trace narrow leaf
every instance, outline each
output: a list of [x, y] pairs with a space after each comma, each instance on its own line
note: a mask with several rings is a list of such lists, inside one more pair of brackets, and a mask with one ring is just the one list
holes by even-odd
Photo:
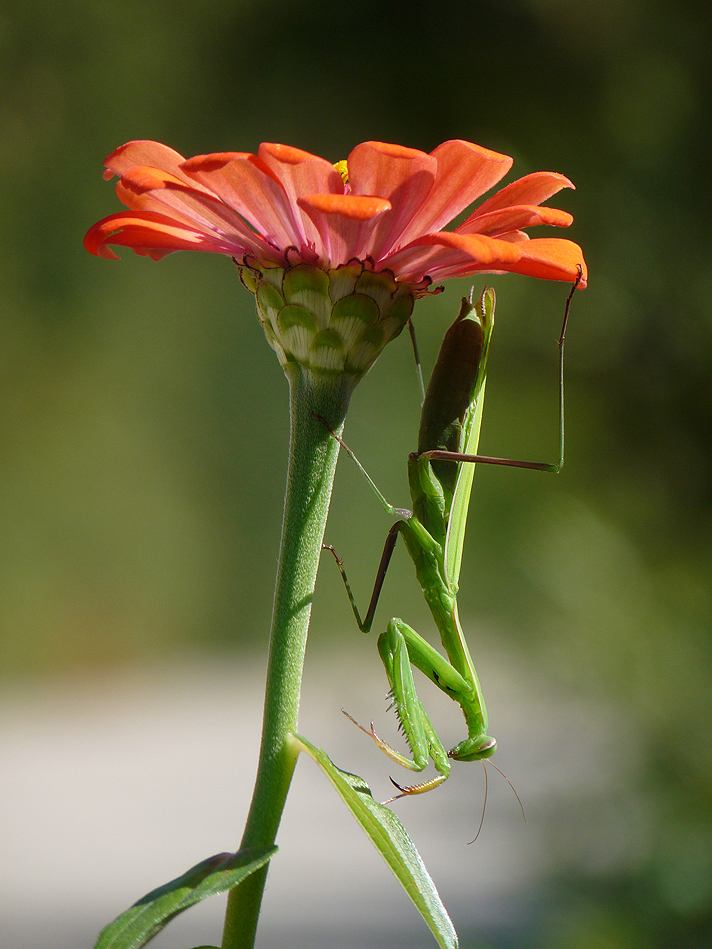
[[210, 857], [188, 870], [185, 874], [150, 892], [122, 914], [102, 931], [94, 949], [141, 949], [177, 915], [196, 903], [230, 889], [242, 882], [249, 875], [264, 866], [276, 851], [276, 846], [241, 850], [236, 853], [223, 853]]
[[326, 754], [299, 735], [294, 735], [296, 742], [321, 768], [400, 882], [431, 930], [439, 946], [443, 949], [457, 949], [458, 943], [454, 928], [419, 854], [407, 834], [403, 825], [394, 813], [374, 800], [369, 787], [362, 778], [343, 771], [336, 767]]

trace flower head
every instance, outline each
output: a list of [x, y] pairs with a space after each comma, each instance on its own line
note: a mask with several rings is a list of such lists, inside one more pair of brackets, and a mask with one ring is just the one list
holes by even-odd
[[122, 245], [156, 260], [176, 250], [198, 250], [224, 254], [237, 260], [246, 285], [256, 296], [261, 320], [281, 360], [320, 365], [326, 372], [349, 370], [362, 375], [386, 342], [400, 331], [410, 315], [414, 298], [427, 292], [433, 282], [480, 272], [513, 272], [548, 279], [573, 281], [585, 265], [579, 245], [559, 238], [529, 238], [523, 228], [545, 224], [568, 226], [573, 220], [567, 212], [539, 205], [563, 188], [574, 186], [563, 174], [536, 172], [508, 185], [484, 202], [451, 232], [442, 229], [508, 172], [513, 159], [462, 140], [444, 142], [430, 154], [391, 144], [367, 141], [355, 147], [345, 162], [334, 164], [291, 146], [263, 143], [256, 153], [218, 153], [186, 159], [162, 143], [135, 140], [119, 148], [105, 160], [107, 179], [118, 174], [117, 195], [130, 210], [109, 216], [89, 229], [84, 246], [93, 254], [116, 259], [109, 245]]

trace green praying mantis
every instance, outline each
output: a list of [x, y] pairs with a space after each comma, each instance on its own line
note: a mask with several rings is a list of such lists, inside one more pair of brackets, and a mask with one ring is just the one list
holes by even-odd
[[[448, 779], [452, 761], [483, 761], [493, 755], [498, 744], [488, 733], [488, 716], [482, 690], [458, 616], [457, 597], [467, 515], [476, 462], [552, 472], [561, 471], [564, 458], [564, 343], [571, 302], [581, 277], [581, 271], [568, 296], [559, 341], [559, 461], [555, 464], [519, 461], [476, 454], [482, 417], [488, 353], [494, 324], [495, 290], [486, 287], [476, 303], [463, 298], [461, 311], [445, 336], [422, 406], [417, 452], [408, 455], [408, 475], [413, 510], [397, 508], [388, 503], [349, 447], [335, 433], [331, 432], [361, 470], [388, 513], [399, 517], [388, 533], [367, 612], [362, 620], [342, 563], [332, 546], [324, 545], [333, 555], [341, 573], [356, 621], [363, 632], [370, 632], [385, 576], [400, 534], [415, 565], [416, 575], [437, 628], [447, 659], [402, 619], [394, 617], [378, 640], [378, 651], [385, 668], [394, 710], [412, 756], [400, 754], [377, 735], [372, 722], [368, 731], [346, 713], [389, 758], [411, 771], [422, 772], [431, 759], [437, 774], [425, 782], [404, 787], [393, 781], [403, 797], [432, 790]], [[412, 665], [461, 707], [467, 727], [467, 737], [446, 751], [416, 693]]]

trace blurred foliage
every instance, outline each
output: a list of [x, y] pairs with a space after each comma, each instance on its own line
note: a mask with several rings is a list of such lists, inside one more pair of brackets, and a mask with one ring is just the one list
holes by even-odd
[[[4, 676], [71, 672], [192, 650], [264, 649], [278, 539], [286, 437], [286, 386], [229, 261], [209, 255], [175, 255], [157, 265], [125, 251], [120, 265], [88, 257], [80, 244], [87, 227], [119, 206], [101, 175], [103, 157], [129, 138], [158, 138], [186, 154], [255, 148], [261, 140], [283, 141], [338, 160], [362, 139], [382, 139], [428, 150], [447, 138], [465, 138], [515, 156], [516, 177], [538, 169], [564, 171], [578, 186], [555, 201], [576, 216], [570, 236], [584, 246], [591, 273], [590, 288], [576, 296], [569, 335], [567, 466], [558, 480], [506, 469], [478, 472], [463, 578], [462, 606], [548, 678], [548, 686], [611, 704], [641, 736], [636, 786], [623, 789], [640, 821], [627, 852], [601, 868], [562, 844], [540, 911], [516, 945], [595, 947], [712, 947], [712, 700], [710, 598], [712, 385], [712, 249], [708, 230], [712, 7], [692, 1], [454, 0], [448, 4], [250, 0], [106, 2], [27, 0], [0, 9], [1, 314], [0, 435], [3, 623], [0, 662]], [[499, 304], [482, 449], [532, 459], [553, 456], [556, 446], [556, 336], [567, 288], [511, 277], [493, 277]], [[405, 457], [415, 437], [419, 405], [406, 338], [387, 351], [355, 396], [347, 437], [387, 496], [405, 503]], [[386, 524], [357, 474], [342, 463], [328, 535], [349, 562], [356, 590], [367, 591]], [[420, 303], [416, 318], [426, 371], [469, 283]], [[336, 634], [353, 635], [338, 577], [325, 570], [314, 616], [314, 644], [325, 649]], [[406, 565], [398, 565], [387, 589], [416, 593]], [[610, 813], [576, 816], [605, 835]], [[412, 618], [427, 627], [424, 609], [413, 595]]]

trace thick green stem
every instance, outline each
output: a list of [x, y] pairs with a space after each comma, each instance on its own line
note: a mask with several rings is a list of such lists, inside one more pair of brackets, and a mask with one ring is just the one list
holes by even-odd
[[[286, 369], [290, 387], [290, 450], [280, 555], [274, 601], [261, 750], [255, 786], [241, 848], [274, 844], [296, 761], [296, 755], [290, 744], [290, 736], [296, 732], [303, 664], [314, 588], [329, 504], [339, 445], [314, 415], [321, 415], [335, 432], [341, 432], [354, 382], [345, 376], [329, 379], [314, 376], [293, 364]], [[254, 942], [268, 866], [248, 877], [242, 885], [232, 890], [229, 896], [222, 949], [251, 949]]]

